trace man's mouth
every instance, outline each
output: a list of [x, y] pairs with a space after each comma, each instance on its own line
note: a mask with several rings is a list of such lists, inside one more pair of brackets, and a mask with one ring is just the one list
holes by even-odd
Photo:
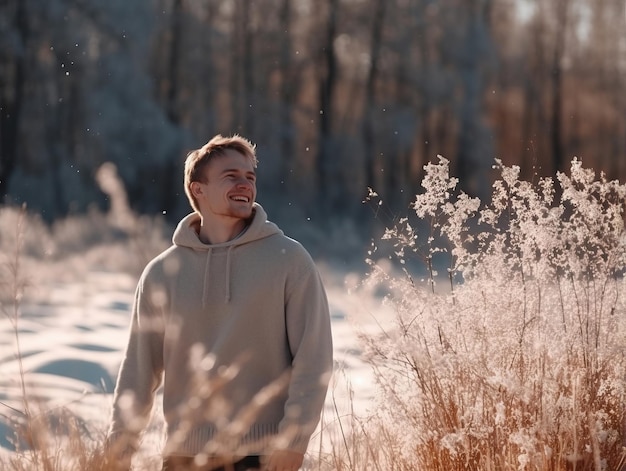
[[229, 199], [240, 202], [244, 202], [248, 203], [250, 200], [250, 198], [246, 196], [240, 195], [234, 195], [236, 196], [231, 196], [231, 198]]

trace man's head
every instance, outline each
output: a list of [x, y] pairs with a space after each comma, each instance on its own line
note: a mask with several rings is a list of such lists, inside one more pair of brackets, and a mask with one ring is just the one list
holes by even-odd
[[[192, 207], [196, 212], [202, 213], [198, 199], [199, 192], [202, 192], [201, 185], [208, 184], [209, 174], [214, 172], [209, 172], [209, 166], [213, 161], [228, 159], [243, 160], [243, 165], [247, 168], [239, 170], [246, 172], [245, 177], [250, 181], [250, 168], [253, 172], [257, 165], [256, 148], [250, 141], [238, 135], [227, 137], [216, 135], [202, 147], [189, 153], [186, 159], [184, 181], [185, 191]], [[220, 172], [229, 170], [228, 166], [221, 165]], [[216, 174], [213, 179], [228, 176]], [[253, 180], [254, 190], [253, 199], [256, 195], [256, 188]], [[245, 159], [236, 159], [243, 156]]]

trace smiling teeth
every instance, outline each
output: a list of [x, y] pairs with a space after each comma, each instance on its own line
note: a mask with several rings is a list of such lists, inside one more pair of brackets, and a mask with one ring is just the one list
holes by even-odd
[[241, 196], [235, 196], [231, 199], [238, 201], [247, 202], [249, 201], [248, 198]]

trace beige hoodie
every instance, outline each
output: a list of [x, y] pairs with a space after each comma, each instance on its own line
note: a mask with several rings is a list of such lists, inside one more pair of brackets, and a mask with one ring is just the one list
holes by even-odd
[[209, 454], [233, 452], [248, 454], [267, 454], [275, 447], [304, 452], [319, 419], [332, 369], [332, 344], [328, 304], [322, 283], [311, 257], [299, 243], [285, 236], [277, 226], [269, 221], [262, 207], [255, 203], [253, 220], [245, 232], [230, 242], [211, 245], [200, 241], [196, 232], [201, 218], [194, 212], [184, 218], [175, 230], [172, 246], [149, 263], [142, 274], [136, 291], [129, 342], [121, 367], [115, 391], [110, 440], [124, 437], [133, 447], [148, 422], [157, 390], [163, 382], [163, 407], [168, 433], [164, 454], [195, 455], [203, 451]]

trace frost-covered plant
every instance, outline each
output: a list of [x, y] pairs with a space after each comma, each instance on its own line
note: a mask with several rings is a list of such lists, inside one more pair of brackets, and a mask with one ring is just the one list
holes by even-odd
[[[560, 172], [556, 179], [544, 178], [535, 184], [519, 179], [519, 168], [495, 163], [501, 177], [494, 183], [491, 203], [482, 207], [479, 201], [456, 190], [457, 180], [449, 176], [448, 161], [440, 157], [439, 162], [425, 165], [424, 190], [411, 206], [419, 220], [414, 224], [403, 218], [399, 225], [386, 231], [383, 239], [391, 242], [403, 268], [401, 276], [372, 261], [369, 283], [384, 284], [390, 293], [385, 300], [395, 308], [396, 320], [377, 337], [364, 337], [383, 394], [380, 408], [391, 418], [385, 433], [396, 430], [402, 442], [403, 469], [454, 470], [614, 470], [623, 454], [626, 401], [626, 314], [625, 294], [626, 242], [624, 231], [626, 186], [596, 175], [574, 159], [569, 176]], [[426, 263], [428, 276], [423, 287], [416, 283], [404, 263], [411, 254]], [[436, 256], [447, 253], [447, 267], [452, 290], [437, 290]], [[426, 227], [425, 236], [413, 227]]]

